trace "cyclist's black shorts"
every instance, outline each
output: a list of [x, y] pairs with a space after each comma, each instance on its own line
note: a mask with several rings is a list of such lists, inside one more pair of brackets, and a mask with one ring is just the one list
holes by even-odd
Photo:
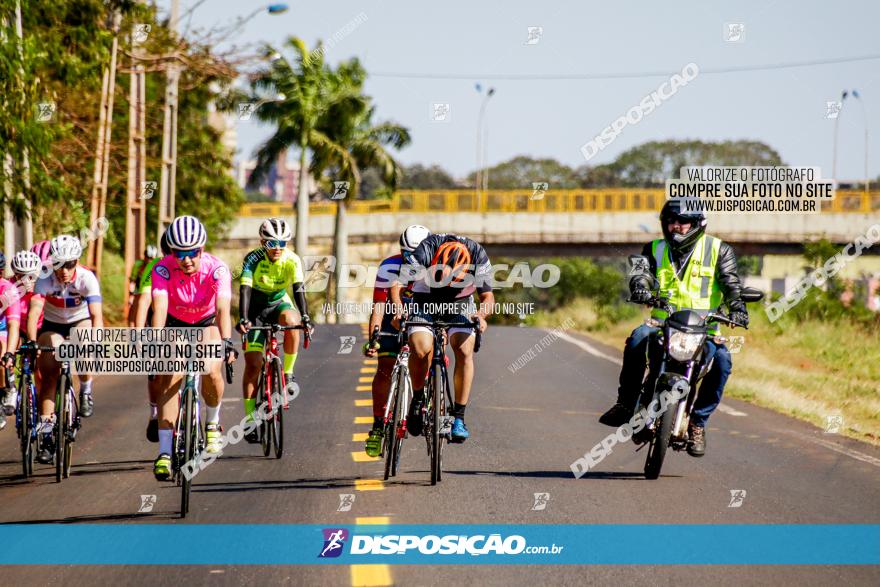
[[38, 336], [46, 332], [56, 333], [67, 339], [70, 337], [71, 330], [84, 322], [90, 322], [90, 319], [86, 319], [67, 324], [53, 322], [48, 320], [44, 320], [38, 331]]
[[[422, 294], [416, 293], [413, 298], [413, 302], [410, 308], [410, 314], [408, 320], [423, 322], [427, 327], [435, 321], [460, 324], [467, 326], [472, 323], [469, 317], [462, 313], [446, 313], [432, 314], [427, 311], [431, 304], [441, 303], [434, 296], [433, 300], [431, 294]], [[450, 327], [450, 333], [461, 332], [465, 334], [472, 334], [474, 330], [468, 329], [455, 330], [455, 327]], [[467, 307], [469, 303], [467, 299], [461, 300], [451, 300], [451, 302], [457, 302], [463, 307]], [[418, 325], [410, 325], [410, 334], [414, 327], [418, 328]]]
[[176, 318], [170, 314], [167, 315], [165, 327], [168, 328], [202, 328], [211, 326], [215, 324], [216, 315], [211, 315], [202, 320], [193, 323], [189, 323]]

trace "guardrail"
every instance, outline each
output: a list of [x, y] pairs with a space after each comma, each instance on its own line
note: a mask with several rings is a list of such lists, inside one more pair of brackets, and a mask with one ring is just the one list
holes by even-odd
[[[653, 189], [614, 188], [610, 189], [546, 190], [541, 198], [526, 190], [493, 190], [477, 193], [473, 190], [399, 190], [390, 199], [370, 200], [353, 200], [346, 209], [351, 214], [402, 213], [465, 213], [508, 212], [533, 213], [622, 212], [659, 211], [665, 199], [663, 188]], [[823, 202], [821, 212], [850, 213], [880, 213], [880, 191], [837, 190], [835, 200]], [[249, 203], [241, 207], [240, 216], [253, 217], [290, 216], [295, 212], [291, 203]], [[334, 214], [337, 204], [333, 201], [310, 203], [310, 214]]]

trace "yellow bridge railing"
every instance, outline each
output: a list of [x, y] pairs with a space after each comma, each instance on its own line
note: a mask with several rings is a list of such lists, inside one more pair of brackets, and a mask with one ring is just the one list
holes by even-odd
[[[594, 212], [660, 211], [665, 197], [663, 188], [615, 188], [601, 189], [546, 190], [542, 195], [526, 190], [491, 190], [478, 193], [473, 190], [399, 190], [390, 199], [370, 200], [355, 200], [349, 203], [347, 210], [352, 214], [397, 213], [458, 213], [509, 212], [532, 213], [552, 212], [561, 213]], [[880, 213], [880, 191], [838, 190], [834, 200], [823, 202], [822, 212]], [[249, 203], [241, 207], [240, 216], [249, 217], [289, 216], [294, 213], [293, 205], [289, 203]], [[334, 214], [337, 206], [335, 201], [313, 202], [310, 206], [310, 214]]]

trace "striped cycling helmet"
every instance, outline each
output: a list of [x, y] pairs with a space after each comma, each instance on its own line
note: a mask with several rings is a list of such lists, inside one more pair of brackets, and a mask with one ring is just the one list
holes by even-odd
[[262, 240], [274, 240], [287, 241], [291, 239], [292, 233], [290, 226], [286, 221], [280, 218], [273, 217], [265, 220], [260, 226], [259, 235]]
[[173, 220], [167, 231], [168, 235], [168, 243], [171, 249], [180, 250], [188, 250], [197, 249], [203, 247], [207, 240], [207, 233], [202, 223], [195, 216], [179, 216]]
[[50, 250], [51, 244], [49, 240], [43, 240], [33, 245], [30, 251], [37, 254], [41, 261], [47, 261], [50, 256]]
[[42, 262], [39, 256], [35, 252], [24, 250], [16, 253], [12, 259], [10, 265], [12, 270], [17, 274], [31, 274], [39, 272]]
[[58, 235], [50, 241], [50, 253], [53, 263], [62, 264], [71, 261], [75, 261], [79, 259], [82, 254], [82, 248], [79, 238], [69, 235]]

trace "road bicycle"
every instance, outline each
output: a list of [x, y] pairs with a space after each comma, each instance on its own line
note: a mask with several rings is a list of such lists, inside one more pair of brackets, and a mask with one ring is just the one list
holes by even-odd
[[[40, 450], [41, 446], [42, 436], [39, 432], [39, 422], [38, 395], [34, 380], [34, 373], [33, 369], [38, 351], [50, 351], [54, 348], [40, 346], [33, 342], [29, 341], [23, 343], [15, 354], [21, 358], [18, 381], [15, 420], [22, 459], [22, 469], [23, 475], [26, 479], [33, 474], [33, 466], [34, 454]], [[8, 381], [13, 382], [15, 377], [10, 371]]]
[[[407, 436], [406, 420], [413, 393], [408, 364], [410, 353], [409, 341], [405, 339], [401, 343], [391, 377], [391, 383], [388, 398], [385, 405], [383, 419], [384, 431], [382, 449], [379, 457], [385, 457], [385, 466], [384, 479], [396, 476], [398, 470], [403, 439]], [[381, 333], [376, 325], [371, 335], [369, 345], [374, 347], [380, 338], [401, 338], [400, 333]]]
[[[70, 361], [62, 361], [61, 370], [56, 388], [55, 403], [55, 422], [53, 432], [55, 443], [56, 482], [69, 477], [72, 464], [72, 452], [76, 434], [81, 426], [81, 422], [76, 395], [73, 385], [70, 367]], [[54, 352], [56, 348], [50, 347], [40, 347], [41, 351]]]
[[[283, 454], [283, 412], [289, 409], [286, 391], [287, 382], [278, 348], [277, 333], [292, 330], [304, 330], [304, 348], [308, 349], [311, 341], [311, 332], [302, 325], [283, 326], [276, 324], [262, 326], [251, 326], [248, 331], [264, 331], [269, 333], [264, 349], [263, 362], [256, 389], [257, 393], [255, 414], [269, 414], [268, 418], [261, 420], [257, 428], [263, 455], [268, 457], [273, 447], [275, 456], [279, 460]], [[273, 397], [281, 397], [283, 402], [280, 408], [273, 403]]]
[[469, 328], [475, 331], [476, 336], [474, 352], [478, 352], [481, 345], [481, 334], [478, 320], [467, 323], [436, 321], [428, 324], [420, 320], [405, 320], [401, 325], [401, 337], [405, 336], [409, 326], [423, 326], [431, 329], [434, 339], [432, 358], [424, 390], [425, 404], [422, 411], [423, 423], [422, 429], [427, 443], [427, 449], [431, 464], [431, 485], [435, 485], [442, 480], [442, 458], [443, 440], [449, 441], [454, 417], [450, 414], [453, 398], [450, 388], [445, 351], [448, 328]]
[[[190, 470], [194, 472], [197, 458], [201, 455], [206, 445], [206, 437], [202, 429], [201, 414], [201, 386], [202, 374], [187, 371], [178, 391], [179, 405], [179, 411], [174, 431], [174, 453], [172, 457], [172, 479], [181, 489], [181, 503], [180, 508], [181, 518], [185, 518], [189, 510], [191, 494], [192, 477], [187, 477], [184, 473], [183, 468], [185, 464], [190, 463]], [[233, 369], [231, 363], [225, 363], [225, 376], [227, 383], [232, 384]]]

